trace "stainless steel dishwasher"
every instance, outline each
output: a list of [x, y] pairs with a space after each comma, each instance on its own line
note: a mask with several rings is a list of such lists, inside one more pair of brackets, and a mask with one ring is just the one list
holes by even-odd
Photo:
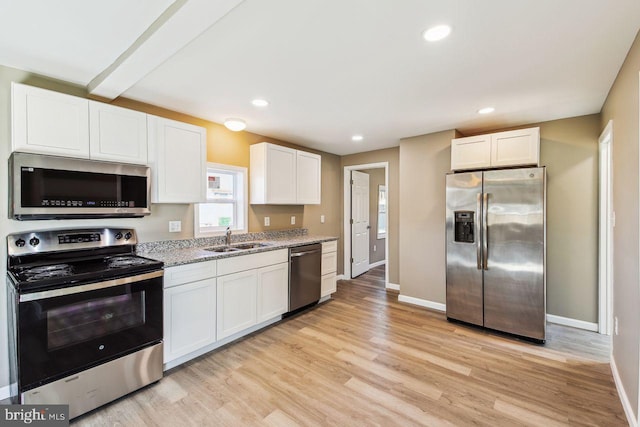
[[322, 244], [312, 244], [290, 248], [289, 252], [290, 258], [289, 305], [289, 314], [299, 309], [319, 302], [321, 291], [321, 262]]

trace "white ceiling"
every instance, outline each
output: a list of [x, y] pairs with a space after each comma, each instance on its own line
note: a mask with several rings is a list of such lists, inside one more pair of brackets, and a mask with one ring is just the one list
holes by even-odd
[[[640, 1], [634, 0], [607, 2], [600, 0], [401, 0], [217, 0], [136, 1], [112, 0], [99, 4], [84, 1], [0, 0], [0, 16], [11, 16], [10, 25], [0, 27], [0, 63], [89, 86], [94, 94], [111, 97], [123, 96], [221, 123], [228, 117], [240, 117], [249, 124], [246, 130], [341, 155], [397, 145], [400, 138], [456, 128], [464, 132], [492, 129], [599, 112], [616, 75], [640, 27]], [[423, 41], [421, 31], [440, 22], [454, 27], [450, 37], [436, 44]], [[261, 110], [249, 102], [258, 96], [269, 100], [270, 106]], [[482, 117], [475, 112], [486, 105], [496, 107], [495, 113]], [[364, 134], [363, 142], [351, 142], [352, 134]]]

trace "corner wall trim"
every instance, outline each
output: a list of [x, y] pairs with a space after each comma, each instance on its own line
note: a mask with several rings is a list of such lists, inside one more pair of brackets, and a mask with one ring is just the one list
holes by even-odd
[[[7, 399], [11, 397], [11, 385], [5, 385], [7, 386], [0, 387], [0, 400], [2, 400]], [[16, 384], [16, 388], [17, 390], [17, 386]]]
[[630, 427], [638, 427], [638, 421], [634, 417], [633, 409], [630, 402], [625, 390], [615, 362], [615, 358], [611, 357], [610, 365], [617, 391], [621, 401], [628, 423]]
[[345, 280], [345, 278], [344, 274], [341, 274], [336, 276], [336, 280]]
[[371, 264], [369, 264], [369, 269], [371, 269], [382, 265], [386, 265], [386, 259], [384, 260], [378, 261]]
[[576, 319], [568, 318], [550, 314], [546, 314], [546, 318], [548, 322], [562, 325], [595, 332], [598, 332], [599, 328], [597, 323], [588, 322]]
[[400, 290], [400, 286], [399, 284], [391, 283], [387, 283], [386, 288], [387, 289], [395, 290], [399, 291]]
[[403, 295], [398, 295], [398, 301], [423, 307], [443, 312], [447, 311], [446, 310], [446, 306], [445, 304], [417, 298]]

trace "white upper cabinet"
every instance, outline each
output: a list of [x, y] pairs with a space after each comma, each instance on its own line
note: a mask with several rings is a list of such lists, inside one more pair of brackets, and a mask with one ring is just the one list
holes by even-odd
[[539, 129], [537, 126], [536, 128], [524, 129], [497, 133], [492, 135], [491, 152], [491, 163], [492, 167], [522, 165], [539, 165], [540, 142]]
[[476, 136], [453, 139], [451, 147], [451, 170], [457, 170], [475, 169], [527, 165], [539, 165], [540, 143], [539, 127]]
[[321, 156], [319, 155], [297, 150], [297, 195], [296, 200], [298, 204], [321, 204]]
[[152, 174], [152, 203], [197, 203], [206, 201], [206, 129], [193, 125], [154, 116], [148, 115], [147, 119], [149, 139], [148, 156]]
[[94, 101], [89, 101], [90, 155], [92, 159], [110, 161], [114, 161], [138, 164], [147, 164], [147, 115], [144, 113]]
[[16, 83], [12, 83], [12, 151], [16, 151], [84, 158], [90, 158], [89, 135], [89, 103], [86, 99]]
[[452, 140], [451, 153], [451, 170], [464, 169], [471, 169], [487, 167], [490, 165], [491, 143], [490, 135], [480, 135], [471, 137], [459, 138]]
[[321, 156], [269, 143], [264, 142], [250, 146], [250, 170], [251, 204], [320, 204], [321, 176]]

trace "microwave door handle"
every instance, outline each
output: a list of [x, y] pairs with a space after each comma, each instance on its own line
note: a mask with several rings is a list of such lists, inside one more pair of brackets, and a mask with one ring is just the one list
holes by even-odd
[[476, 224], [475, 229], [476, 234], [475, 238], [476, 242], [477, 260], [477, 270], [483, 270], [482, 257], [482, 223], [481, 219], [482, 217], [482, 204], [481, 200], [482, 196], [482, 193], [477, 193], [477, 200], [476, 213], [475, 217], [478, 224]]
[[483, 269], [488, 270], [488, 216], [488, 203], [489, 193], [483, 193], [483, 202], [482, 213], [483, 217], [482, 222], [482, 240], [483, 246], [482, 250], [483, 254]]

